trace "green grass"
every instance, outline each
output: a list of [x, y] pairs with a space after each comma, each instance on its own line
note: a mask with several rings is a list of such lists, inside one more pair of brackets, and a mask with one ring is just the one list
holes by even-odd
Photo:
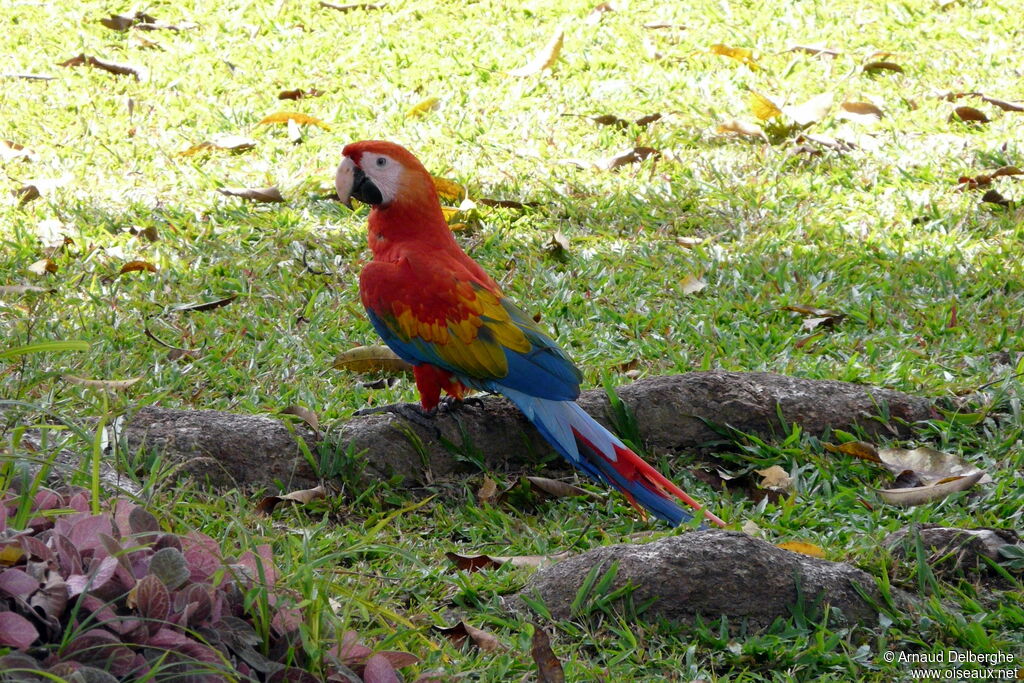
[[[362, 407], [415, 398], [410, 381], [376, 391], [329, 367], [336, 352], [376, 341], [357, 299], [357, 275], [365, 258], [365, 215], [322, 199], [346, 141], [381, 137], [405, 143], [436, 173], [468, 185], [471, 195], [538, 203], [525, 211], [480, 207], [460, 241], [528, 311], [541, 315], [596, 387], [635, 358], [642, 376], [716, 368], [857, 381], [953, 401], [971, 393], [963, 411], [986, 413], [976, 427], [936, 420], [920, 439], [987, 468], [995, 483], [910, 511], [887, 507], [865, 489], [888, 481], [877, 470], [824, 453], [815, 434], [744, 451], [795, 473], [798, 494], [778, 505], [721, 499], [727, 520], [756, 522], [771, 540], [806, 539], [829, 554], [883, 576], [891, 563], [879, 544], [885, 534], [910, 522], [1020, 527], [1024, 500], [1017, 354], [1024, 350], [1024, 223], [1020, 209], [980, 203], [982, 191], [955, 192], [956, 179], [1022, 161], [1024, 116], [967, 97], [993, 120], [981, 125], [948, 120], [953, 105], [935, 94], [972, 91], [1021, 102], [1018, 54], [1023, 32], [1012, 2], [961, 2], [727, 4], [699, 1], [654, 9], [638, 2], [586, 24], [590, 2], [534, 3], [529, 10], [494, 2], [392, 2], [380, 11], [338, 13], [309, 2], [252, 3], [212, 10], [205, 3], [153, 3], [146, 8], [162, 22], [196, 24], [179, 32], [112, 32], [97, 19], [128, 8], [96, 2], [2, 5], [4, 72], [41, 71], [54, 80], [2, 80], [0, 137], [30, 147], [39, 159], [5, 161], [0, 196], [36, 178], [64, 182], [23, 207], [11, 198], [0, 202], [0, 285], [38, 284], [53, 293], [0, 294], [0, 350], [49, 341], [87, 341], [90, 350], [0, 356], [0, 398], [23, 402], [2, 427], [7, 459], [35, 457], [17, 444], [18, 425], [66, 421], [79, 429], [53, 429], [48, 444], [93, 453], [94, 421], [151, 404], [260, 413], [302, 403], [330, 425]], [[499, 598], [522, 587], [530, 571], [502, 569], [461, 576], [447, 570], [444, 551], [539, 554], [596, 547], [657, 526], [637, 521], [621, 499], [556, 501], [528, 511], [476, 505], [477, 477], [449, 485], [441, 498], [377, 524], [416, 499], [390, 483], [309, 510], [285, 509], [268, 521], [252, 513], [253, 492], [213, 495], [202, 486], [153, 477], [146, 491], [150, 506], [174, 526], [200, 528], [231, 546], [271, 541], [286, 578], [323, 615], [323, 630], [308, 637], [314, 651], [343, 624], [463, 679], [515, 680], [531, 672], [529, 625], [504, 613]], [[908, 666], [883, 662], [885, 649], [1024, 651], [1020, 587], [995, 601], [969, 586], [943, 584], [923, 622], [889, 616], [873, 629], [840, 630], [817, 619], [795, 619], [764, 634], [730, 639], [716, 624], [691, 630], [606, 615], [550, 625], [569, 680], [901, 680]], [[771, 144], [715, 134], [723, 119], [753, 119], [747, 104], [750, 89], [797, 104], [827, 90], [841, 100], [874, 101], [886, 115], [873, 127], [841, 121], [836, 109], [809, 130], [856, 144], [849, 152], [795, 153], [797, 131], [777, 131]], [[496, 632], [506, 649], [492, 653], [456, 650], [426, 627], [462, 619]], [[802, 347], [801, 319], [780, 307], [797, 304], [833, 308], [849, 317]], [[635, 145], [656, 147], [664, 156], [612, 172], [576, 167], [565, 159], [603, 159]], [[567, 30], [554, 70], [522, 79], [505, 76], [544, 45], [559, 26]], [[146, 66], [146, 81], [56, 64], [80, 53]], [[301, 111], [328, 122], [330, 131], [306, 126], [302, 145], [290, 144], [283, 127], [256, 124], [275, 111]], [[181, 156], [179, 152], [222, 133], [252, 136], [259, 144], [246, 153]], [[218, 195], [217, 187], [279, 185], [285, 204], [258, 205]], [[53, 225], [72, 240], [53, 256], [57, 272], [37, 277], [26, 268], [48, 254], [39, 234]], [[647, 129], [614, 130], [575, 115], [615, 114], [630, 119], [658, 111], [665, 117]], [[110, 398], [62, 379], [62, 375], [142, 381]], [[753, 48], [760, 71], [706, 51], [713, 42]], [[705, 500], [717, 495], [688, 476], [691, 462], [683, 456], [661, 464]], [[877, 51], [889, 51], [904, 72], [863, 73], [859, 67]], [[843, 51], [835, 59], [787, 51], [792, 45], [820, 42]], [[239, 296], [216, 310], [181, 312], [174, 305]], [[198, 357], [172, 360], [145, 330], [172, 346], [200, 350]], [[279, 103], [279, 90], [323, 89], [322, 97]], [[992, 186], [1020, 204], [1020, 179], [1000, 178]], [[427, 97], [440, 97], [439, 108], [412, 119], [405, 112]], [[571, 241], [559, 259], [545, 246], [557, 230]], [[159, 271], [116, 274], [134, 258], [151, 262]], [[708, 288], [686, 296], [680, 281], [701, 273]], [[684, 25], [686, 29], [643, 29], [654, 21]], [[136, 233], [155, 228], [159, 242]], [[705, 240], [687, 249], [681, 237]]]

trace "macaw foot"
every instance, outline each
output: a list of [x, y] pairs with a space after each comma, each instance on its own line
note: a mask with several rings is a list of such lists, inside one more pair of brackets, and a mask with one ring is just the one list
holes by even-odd
[[385, 413], [390, 413], [396, 415], [413, 424], [421, 427], [431, 433], [435, 438], [439, 438], [441, 434], [435, 420], [437, 409], [426, 411], [419, 405], [408, 403], [398, 403], [377, 407], [357, 410], [354, 414], [356, 416]]
[[438, 414], [449, 414], [457, 412], [463, 405], [473, 405], [478, 406], [482, 405], [482, 397], [478, 396], [470, 396], [459, 399], [449, 395], [441, 399], [436, 410]]

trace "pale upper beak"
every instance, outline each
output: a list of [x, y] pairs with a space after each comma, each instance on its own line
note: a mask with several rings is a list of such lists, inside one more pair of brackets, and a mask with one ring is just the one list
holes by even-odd
[[343, 204], [350, 209], [352, 208], [351, 198], [355, 180], [354, 175], [357, 167], [350, 157], [345, 157], [339, 165], [336, 172], [335, 185], [338, 197]]

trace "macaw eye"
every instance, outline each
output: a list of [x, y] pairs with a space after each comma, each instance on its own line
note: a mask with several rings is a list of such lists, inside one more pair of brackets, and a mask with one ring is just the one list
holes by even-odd
[[383, 157], [378, 157], [376, 160], [376, 165], [379, 167], [384, 167], [386, 166], [388, 161], [387, 158]]

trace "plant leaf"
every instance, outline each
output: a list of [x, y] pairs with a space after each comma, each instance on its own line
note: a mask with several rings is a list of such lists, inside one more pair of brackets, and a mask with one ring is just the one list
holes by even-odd
[[126, 263], [119, 269], [119, 275], [131, 272], [145, 271], [148, 272], [157, 272], [157, 267], [148, 261], [138, 260], [134, 260]]
[[61, 377], [66, 381], [70, 383], [94, 389], [98, 389], [112, 391], [122, 391], [130, 387], [140, 381], [144, 377], [140, 376], [121, 380], [102, 380], [85, 378], [69, 374], [65, 374]]
[[823, 120], [832, 108], [834, 98], [830, 91], [816, 96], [798, 105], [783, 107], [782, 112], [800, 126], [806, 126]]
[[755, 91], [750, 91], [748, 98], [748, 105], [755, 117], [762, 121], [771, 119], [782, 115], [782, 109], [768, 97]]
[[855, 457], [871, 462], [880, 463], [882, 462], [875, 446], [867, 442], [861, 441], [851, 441], [836, 445], [825, 442], [822, 444], [826, 451], [834, 453], [838, 453]]
[[433, 630], [445, 636], [457, 647], [461, 646], [468, 640], [485, 652], [491, 652], [501, 648], [500, 641], [491, 633], [471, 626], [463, 620], [450, 627], [440, 627], [434, 626]]
[[874, 104], [867, 102], [854, 102], [846, 101], [841, 104], [838, 118], [865, 124], [877, 123], [883, 116], [882, 110]]
[[25, 650], [40, 636], [38, 632], [30, 621], [12, 611], [2, 611], [0, 615], [0, 645]]
[[733, 47], [723, 44], [714, 44], [709, 47], [709, 52], [713, 54], [724, 56], [747, 65], [750, 69], [755, 71], [761, 68], [753, 57], [753, 51], [747, 48], [741, 48]]
[[776, 544], [776, 547], [793, 552], [821, 559], [825, 559], [825, 553], [823, 549], [816, 545], [799, 541], [792, 541]]
[[439, 104], [440, 100], [438, 97], [427, 97], [410, 108], [406, 113], [406, 118], [413, 118], [421, 116], [437, 108]]
[[318, 118], [301, 113], [293, 112], [279, 112], [268, 115], [260, 121], [256, 125], [287, 124], [290, 119], [300, 125], [311, 125], [319, 127], [325, 130], [330, 130], [329, 126]]
[[565, 683], [565, 677], [562, 665], [553, 652], [548, 634], [538, 623], [534, 622], [534, 631], [531, 641], [531, 655], [538, 669], [538, 680], [542, 683]]
[[263, 514], [270, 514], [280, 502], [286, 502], [304, 504], [317, 500], [326, 498], [326, 491], [323, 485], [319, 485], [313, 489], [297, 490], [281, 496], [274, 495], [263, 498], [256, 506], [257, 511]]
[[749, 137], [758, 137], [762, 139], [766, 142], [769, 142], [768, 138], [761, 126], [757, 124], [734, 119], [720, 122], [716, 129], [716, 133], [721, 134], [734, 134]]
[[973, 107], [967, 106], [957, 106], [950, 116], [950, 120], [958, 120], [966, 122], [987, 123], [991, 121], [984, 112]]
[[508, 72], [510, 76], [519, 77], [524, 77], [539, 73], [547, 69], [551, 68], [559, 56], [563, 44], [564, 36], [564, 31], [559, 28], [549, 42], [524, 66], [512, 70]]
[[217, 191], [223, 195], [237, 197], [253, 201], [264, 203], [275, 203], [284, 202], [285, 200], [276, 186], [271, 186], [262, 188], [217, 188]]
[[880, 490], [876, 490], [880, 497], [890, 504], [904, 506], [915, 506], [942, 499], [954, 493], [966, 490], [976, 485], [985, 474], [979, 471], [971, 475], [954, 477], [940, 480], [929, 485], [906, 488], [899, 488]]
[[395, 374], [400, 373], [408, 373], [412, 371], [412, 366], [397, 356], [389, 347], [382, 345], [370, 345], [368, 346], [360, 346], [341, 353], [336, 356], [332, 367], [358, 373], [382, 372]]

